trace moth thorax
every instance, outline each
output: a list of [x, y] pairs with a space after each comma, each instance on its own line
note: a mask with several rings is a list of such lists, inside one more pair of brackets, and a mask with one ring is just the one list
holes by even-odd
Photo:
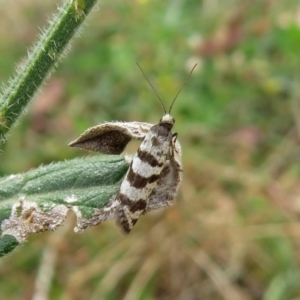
[[175, 121], [175, 119], [168, 113], [166, 114], [160, 119], [160, 123], [164, 123], [172, 125], [174, 125]]

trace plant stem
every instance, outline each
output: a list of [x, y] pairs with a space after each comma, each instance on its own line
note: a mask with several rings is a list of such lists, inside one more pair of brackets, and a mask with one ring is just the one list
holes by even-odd
[[57, 65], [64, 50], [70, 40], [93, 7], [97, 0], [65, 0], [62, 6], [58, 8], [58, 13], [54, 15], [47, 29], [41, 33], [40, 38], [31, 51], [29, 51], [27, 59], [22, 66], [18, 68], [15, 77], [10, 81], [8, 86], [3, 88], [4, 91], [0, 99], [0, 151], [6, 140], [7, 133], [12, 126], [24, 110], [31, 99], [53, 68]]

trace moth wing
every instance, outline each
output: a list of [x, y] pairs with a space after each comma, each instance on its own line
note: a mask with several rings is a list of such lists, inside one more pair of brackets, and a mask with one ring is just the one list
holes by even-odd
[[77, 147], [92, 151], [99, 152], [106, 154], [113, 154], [117, 155], [123, 152], [127, 144], [133, 139], [142, 140], [148, 132], [153, 125], [148, 123], [138, 122], [108, 122], [89, 128], [75, 140], [68, 145], [72, 147]]
[[146, 207], [144, 213], [164, 207], [173, 205], [174, 200], [177, 194], [180, 184], [182, 180], [182, 174], [183, 168], [182, 170], [181, 155], [181, 147], [179, 141], [175, 140], [173, 143], [173, 156], [169, 159], [168, 163], [162, 172], [158, 180], [157, 184], [155, 188], [151, 194]]

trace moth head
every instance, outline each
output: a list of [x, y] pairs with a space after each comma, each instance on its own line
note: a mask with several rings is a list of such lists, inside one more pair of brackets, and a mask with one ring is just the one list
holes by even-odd
[[175, 119], [168, 113], [166, 114], [160, 119], [160, 123], [164, 123], [174, 125], [175, 121]]

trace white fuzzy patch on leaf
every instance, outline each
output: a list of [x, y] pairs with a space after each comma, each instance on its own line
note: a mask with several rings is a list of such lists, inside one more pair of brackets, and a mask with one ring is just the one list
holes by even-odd
[[47, 211], [41, 210], [35, 202], [27, 201], [24, 200], [25, 197], [21, 197], [19, 201], [12, 206], [12, 210], [10, 218], [7, 219], [2, 222], [1, 227], [4, 236], [5, 234], [14, 236], [19, 243], [24, 242], [29, 234], [42, 232], [52, 230], [54, 230], [63, 223], [66, 217], [68, 210], [67, 206], [63, 205], [56, 205], [51, 209]]
[[77, 197], [73, 194], [71, 194], [71, 195], [66, 197], [65, 200], [65, 202], [70, 203], [72, 203], [78, 201]]

